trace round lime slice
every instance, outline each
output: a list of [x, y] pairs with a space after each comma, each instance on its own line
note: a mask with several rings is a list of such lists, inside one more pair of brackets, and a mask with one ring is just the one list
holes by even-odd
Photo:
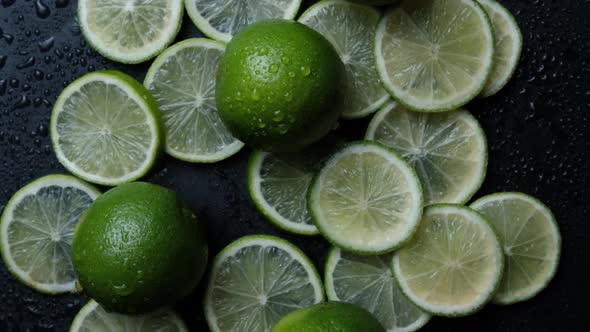
[[173, 41], [181, 26], [183, 13], [183, 7], [182, 0], [162, 0], [140, 1], [114, 0], [107, 1], [101, 0], [79, 0], [78, 5], [78, 20], [81, 30], [89, 44], [105, 57], [118, 62], [135, 64], [148, 60], [162, 51]]
[[122, 73], [113, 71], [97, 71], [81, 77], [65, 88], [55, 103], [52, 114], [50, 127], [53, 146], [58, 160], [73, 174], [92, 183], [113, 186], [136, 180], [145, 175], [154, 164], [159, 154], [162, 140], [159, 111], [150, 93], [140, 84], [132, 78]]
[[495, 296], [494, 301], [500, 304], [511, 304], [532, 298], [546, 287], [557, 271], [561, 248], [561, 236], [555, 219], [548, 207], [533, 197], [520, 193], [499, 193], [483, 197], [470, 206], [485, 216], [495, 228], [503, 245], [506, 262], [506, 268], [502, 282], [498, 291]]
[[324, 297], [322, 282], [314, 266], [298, 248], [284, 240], [270, 236], [259, 235], [244, 237], [232, 243], [218, 254], [213, 263], [204, 301], [205, 315], [210, 328], [213, 332], [232, 331], [268, 331], [284, 317], [291, 312], [323, 301]]
[[480, 93], [484, 87], [491, 71], [494, 52], [494, 37], [489, 19], [482, 7], [474, 0], [413, 0], [403, 2], [398, 6], [391, 7], [383, 17], [377, 28], [375, 48], [377, 69], [386, 88], [398, 102], [412, 110], [429, 112], [454, 110], [464, 105]]
[[57, 175], [49, 175], [32, 182], [18, 191], [7, 204], [0, 220], [0, 252], [5, 263], [10, 272], [23, 283], [38, 291], [49, 294], [57, 294], [76, 291], [75, 282], [76, 278], [71, 259], [71, 246], [74, 232], [81, 215], [100, 193], [97, 189], [71, 176]]
[[152, 94], [158, 104], [166, 134], [166, 152], [172, 156], [185, 161], [206, 163], [219, 161], [227, 158], [238, 152], [245, 145], [233, 137], [218, 115], [215, 100], [215, 80], [218, 64], [224, 52], [225, 47], [222, 43], [206, 39], [188, 39], [172, 46], [162, 53], [154, 62], [147, 73], [144, 84]]
[[502, 250], [497, 235], [484, 217], [472, 210], [463, 206], [441, 204], [426, 208], [419, 230], [410, 244], [397, 252], [393, 260], [394, 275], [402, 291], [420, 308], [435, 315], [444, 316], [464, 316], [477, 311], [493, 297], [502, 276], [504, 261]]
[[440, 203], [455, 203], [462, 204], [467, 202], [481, 186], [487, 172], [487, 164], [488, 158], [486, 137], [478, 121], [468, 111], [460, 110], [441, 113], [426, 113], [409, 111], [395, 103], [390, 103], [383, 108], [373, 119], [368, 128], [365, 139], [377, 141], [393, 149], [402, 155], [415, 169], [421, 181], [424, 192], [425, 205]]
[[320, 2], [310, 8], [299, 18], [299, 22], [307, 25], [319, 32], [330, 41], [337, 51], [345, 65], [348, 77], [345, 107], [343, 111], [343, 118], [359, 118], [371, 114], [384, 104], [390, 97], [379, 80], [376, 72], [373, 48], [373, 41], [375, 37], [375, 29], [381, 15], [378, 10], [368, 6], [350, 3], [346, 1], [331, 0]]

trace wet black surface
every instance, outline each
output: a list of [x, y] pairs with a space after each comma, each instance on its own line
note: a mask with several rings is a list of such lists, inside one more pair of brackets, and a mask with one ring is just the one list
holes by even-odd
[[[522, 191], [538, 197], [552, 208], [558, 220], [563, 235], [563, 255], [557, 276], [547, 289], [531, 301], [506, 307], [490, 305], [474, 316], [458, 319], [435, 318], [425, 327], [424, 331], [587, 331], [586, 314], [590, 292], [588, 272], [590, 243], [590, 131], [589, 127], [590, 97], [590, 0], [512, 0], [502, 2], [513, 12], [523, 31], [524, 39], [523, 57], [514, 79], [496, 97], [472, 102], [467, 108], [482, 122], [490, 143], [490, 165], [486, 181], [478, 196], [497, 191]], [[76, 1], [60, 0], [0, 0], [0, 210], [20, 187], [42, 175], [66, 172], [53, 155], [48, 134], [49, 119], [52, 105], [62, 88], [74, 79], [90, 71], [107, 68], [121, 70], [141, 80], [149, 64], [133, 66], [121, 65], [103, 59], [86, 44], [77, 27], [75, 16]], [[213, 165], [194, 165], [167, 158], [162, 160], [148, 180], [177, 190], [206, 224], [213, 254], [242, 235], [263, 233], [283, 236], [301, 247], [322, 270], [328, 244], [320, 238], [306, 238], [283, 233], [267, 223], [248, 200], [245, 182], [246, 163], [249, 151], [245, 150], [229, 160]], [[0, 331], [67, 331], [72, 319], [86, 300], [76, 295], [49, 297], [31, 290], [17, 282], [0, 262]], [[201, 294], [198, 292], [177, 307], [193, 331], [208, 331], [201, 309]], [[347, 136], [360, 138], [368, 121], [343, 122], [342, 127]], [[186, 16], [179, 39], [201, 35]]]

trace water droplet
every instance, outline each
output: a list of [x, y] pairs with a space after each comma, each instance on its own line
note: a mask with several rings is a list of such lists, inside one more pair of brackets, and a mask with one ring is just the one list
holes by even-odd
[[290, 59], [288, 57], [284, 56], [283, 55], [282, 60], [281, 58], [283, 64], [288, 64], [290, 63]]
[[44, 74], [43, 72], [39, 70], [35, 70], [34, 73], [34, 75], [35, 79], [40, 80], [42, 80], [44, 78]]
[[34, 65], [36, 60], [35, 57], [31, 56], [24, 61], [24, 62], [17, 64], [16, 68], [19, 69], [29, 68], [30, 67]]
[[258, 51], [258, 55], [261, 56], [267, 55], [269, 52], [270, 51], [266, 48], [262, 48]]
[[289, 102], [291, 102], [293, 99], [293, 97], [291, 93], [290, 92], [286, 92], [284, 96], [286, 101]]
[[261, 98], [259, 93], [257, 89], [254, 89], [252, 92], [251, 96], [252, 100], [257, 101], [261, 100], [259, 99]]
[[236, 95], [236, 100], [240, 101], [244, 100], [243, 99], [241, 92], [237, 92]]
[[278, 122], [280, 122], [284, 120], [284, 116], [280, 111], [276, 111], [274, 116], [273, 121]]
[[291, 71], [291, 72], [288, 73], [288, 76], [291, 78], [293, 78], [297, 75], [295, 73]]
[[7, 56], [5, 55], [0, 55], [0, 69], [1, 69], [5, 66], [7, 58]]
[[9, 45], [12, 44], [13, 40], [14, 40], [14, 36], [13, 36], [9, 34], [4, 34], [3, 37], [4, 39]]
[[5, 79], [1, 79], [0, 82], [0, 95], [4, 95], [7, 89], [7, 81]]
[[38, 46], [41, 52], [46, 52], [50, 50], [53, 47], [55, 39], [53, 36], [42, 41], [38, 42]]
[[286, 134], [288, 132], [288, 128], [286, 127], [283, 127], [279, 128], [279, 133], [282, 135]]
[[50, 10], [48, 6], [41, 0], [37, 0], [35, 3], [35, 7], [37, 15], [41, 18], [45, 18], [49, 16], [50, 14]]
[[69, 2], [69, 0], [57, 0], [55, 1], [56, 5], [56, 8], [63, 8], [67, 6], [68, 6]]
[[270, 66], [269, 67], [268, 71], [271, 73], [277, 73], [279, 69], [279, 65], [277, 64], [273, 64]]
[[10, 6], [16, 2], [16, 0], [2, 0], [1, 3], [4, 8], [5, 6], [5, 8]]
[[258, 125], [258, 127], [262, 129], [266, 127], [266, 124], [262, 122], [261, 121]]
[[118, 295], [123, 296], [127, 296], [133, 293], [134, 289], [135, 288], [131, 287], [125, 283], [121, 283], [123, 284], [118, 284], [113, 286], [113, 291]]
[[311, 68], [307, 66], [302, 66], [301, 68], [301, 72], [304, 77], [306, 77], [310, 75], [311, 73]]

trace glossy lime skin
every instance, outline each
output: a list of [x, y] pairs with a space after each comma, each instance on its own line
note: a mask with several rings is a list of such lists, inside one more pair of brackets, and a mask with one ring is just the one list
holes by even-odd
[[325, 303], [321, 303], [311, 307], [294, 311], [285, 317], [273, 328], [272, 332], [374, 332], [385, 332], [384, 328], [374, 316], [364, 309], [356, 305], [340, 302], [329, 302]]
[[173, 305], [176, 301], [190, 293], [197, 285], [205, 270], [208, 257], [208, 248], [199, 222], [183, 201], [172, 191], [156, 185], [137, 182], [122, 185], [111, 190], [98, 197], [83, 215], [74, 235], [72, 249], [73, 265], [84, 293], [98, 302], [107, 310], [127, 314], [140, 314], [149, 312], [164, 306]]
[[336, 125], [343, 108], [346, 75], [344, 66], [332, 45], [318, 32], [300, 23], [286, 20], [268, 20], [250, 25], [235, 36], [227, 46], [225, 54], [220, 63], [217, 76], [216, 93], [217, 107], [222, 120], [236, 137], [252, 147], [266, 151], [283, 152], [298, 150], [320, 139], [330, 132]]

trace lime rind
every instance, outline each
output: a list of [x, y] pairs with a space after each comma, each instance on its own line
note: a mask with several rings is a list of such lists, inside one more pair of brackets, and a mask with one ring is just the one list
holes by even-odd
[[[168, 122], [168, 117], [173, 124], [174, 122], [173, 114], [179, 110], [168, 109], [167, 105], [159, 105], [163, 125], [167, 134], [165, 145], [166, 153], [180, 160], [196, 163], [214, 163], [228, 158], [234, 155], [244, 147], [244, 143], [232, 137], [233, 141], [229, 142], [228, 136], [232, 136], [227, 129], [223, 126], [218, 116], [206, 113], [218, 111], [207, 107], [203, 101], [203, 106], [194, 106], [190, 114], [196, 112], [202, 115], [193, 122], [210, 124], [208, 129], [214, 135], [221, 136], [224, 144], [223, 148], [215, 148], [212, 152], [202, 153], [185, 150], [190, 149], [196, 149], [194, 145], [203, 144], [196, 135], [190, 135], [184, 140], [194, 140], [193, 145], [187, 143], [183, 140], [172, 136], [174, 128]], [[145, 87], [152, 92], [157, 103], [159, 93], [154, 85], [159, 85], [163, 78], [158, 79], [158, 73], [167, 63], [170, 59], [178, 59], [174, 56], [188, 49], [216, 50], [221, 52], [225, 51], [225, 43], [205, 38], [191, 38], [178, 43], [168, 48], [157, 57], [147, 72], [144, 82]], [[214, 105], [214, 87], [206, 87], [202, 82], [198, 84], [190, 84], [191, 89], [196, 89], [205, 91], [176, 91], [180, 88], [175, 86], [174, 91], [180, 94], [178, 100], [194, 93], [196, 102], [196, 94], [213, 90], [212, 96], [203, 96], [204, 99], [212, 97]], [[209, 57], [205, 55], [198, 59], [203, 62], [201, 71], [206, 70], [210, 66]], [[183, 149], [174, 147], [173, 142], [184, 145]], [[204, 77], [200, 75], [201, 82], [211, 77]], [[200, 74], [198, 73], [187, 73], [188, 76]], [[200, 148], [197, 150], [208, 150], [209, 147]], [[199, 135], [202, 135], [203, 130], [199, 128]], [[183, 65], [176, 60], [178, 65]], [[179, 121], [183, 124], [187, 121]], [[213, 84], [215, 80], [210, 80]]]
[[[421, 184], [415, 171], [405, 160], [394, 151], [379, 143], [367, 141], [359, 141], [346, 145], [334, 154], [324, 163], [324, 167], [314, 177], [308, 193], [308, 209], [316, 226], [322, 235], [332, 244], [353, 253], [363, 255], [379, 255], [391, 252], [407, 244], [417, 231], [423, 210], [423, 197]], [[330, 228], [326, 221], [319, 203], [319, 198], [326, 172], [332, 169], [342, 156], [353, 153], [363, 153], [369, 151], [386, 160], [398, 170], [404, 177], [409, 188], [408, 193], [411, 197], [412, 206], [408, 212], [408, 216], [404, 219], [405, 227], [402, 232], [396, 234], [395, 238], [387, 240], [380, 244], [376, 244], [374, 240], [370, 243], [366, 242], [361, 246], [351, 243], [354, 234], [337, 234], [336, 230]]]
[[[424, 217], [445, 210], [453, 210], [457, 213], [466, 213], [476, 220], [478, 224], [483, 226], [493, 243], [495, 242], [496, 251], [497, 271], [492, 277], [492, 279], [485, 292], [481, 292], [478, 299], [474, 300], [472, 304], [461, 307], [446, 305], [432, 305], [416, 296], [409, 288], [406, 279], [403, 275], [400, 265], [400, 253], [405, 250], [412, 250], [411, 245], [405, 247], [395, 253], [392, 259], [391, 267], [395, 281], [404, 295], [413, 303], [424, 311], [434, 316], [451, 317], [464, 317], [475, 313], [479, 311], [492, 300], [500, 286], [505, 266], [504, 256], [502, 251], [498, 234], [487, 219], [482, 215], [471, 208], [455, 204], [436, 204], [425, 208]], [[414, 237], [413, 242], [417, 240], [420, 235], [419, 233]]]
[[[247, 13], [239, 12], [238, 9], [249, 11], [256, 10], [249, 8], [249, 1], [243, 0], [184, 0], [186, 10], [194, 25], [205, 35], [210, 38], [224, 42], [229, 42], [235, 33], [242, 28], [255, 22], [267, 19], [286, 19], [291, 20], [295, 18], [301, 5], [301, 0], [262, 0], [257, 9], [259, 13], [245, 12]], [[197, 7], [197, 1], [201, 5], [209, 5], [217, 16], [222, 10], [230, 8], [234, 10], [230, 15], [221, 16], [218, 20], [221, 24], [231, 26], [220, 27], [216, 24], [212, 24], [208, 18], [204, 17], [202, 12]], [[235, 20], [246, 17], [246, 21], [235, 24]], [[270, 8], [280, 12], [279, 15], [271, 10]], [[260, 12], [266, 9], [267, 12]]]
[[[147, 89], [128, 75], [115, 71], [106, 70], [89, 73], [77, 79], [62, 91], [55, 104], [52, 113], [50, 123], [50, 129], [52, 144], [57, 158], [64, 167], [77, 177], [92, 183], [108, 186], [114, 186], [124, 183], [134, 181], [146, 175], [159, 157], [162, 143], [164, 138], [163, 129], [160, 123], [160, 117], [157, 104]], [[58, 130], [59, 117], [63, 110], [63, 106], [72, 95], [80, 91], [81, 87], [97, 83], [114, 86], [124, 92], [127, 98], [133, 101], [144, 114], [150, 137], [149, 144], [145, 150], [145, 159], [135, 169], [131, 170], [112, 159], [107, 159], [111, 166], [118, 167], [120, 172], [125, 172], [121, 176], [115, 177], [102, 176], [82, 169], [75, 161], [69, 159], [64, 152], [60, 142], [61, 136]], [[98, 151], [86, 149], [87, 157], [92, 158], [92, 154]], [[100, 168], [101, 165], [94, 165], [94, 168]]]
[[[558, 225], [555, 217], [551, 210], [542, 202], [536, 198], [526, 194], [518, 192], [501, 192], [482, 197], [471, 204], [470, 207], [476, 210], [480, 209], [487, 204], [495, 201], [504, 200], [520, 200], [532, 205], [535, 209], [535, 211], [543, 214], [551, 231], [550, 235], [554, 237], [555, 250], [554, 255], [551, 259], [552, 263], [547, 274], [538, 282], [525, 291], [518, 294], [503, 294], [497, 291], [493, 300], [495, 304], [506, 305], [525, 301], [534, 297], [547, 288], [547, 287], [556, 274], [558, 269], [561, 254], [562, 240]], [[509, 260], [506, 260], [506, 269], [508, 269]], [[500, 242], [503, 242], [501, 235]]]
[[[395, 102], [389, 102], [372, 118], [365, 135], [365, 139], [379, 142], [395, 150], [410, 162], [416, 171], [421, 181], [425, 198], [425, 205], [438, 204], [442, 203], [463, 204], [469, 201], [481, 187], [486, 176], [488, 163], [488, 151], [486, 135], [477, 119], [469, 112], [461, 109], [440, 114], [434, 113], [424, 113], [408, 111]], [[471, 180], [457, 185], [457, 181], [440, 167], [435, 167], [439, 172], [443, 172], [446, 179], [447, 185], [456, 187], [454, 193], [434, 190], [428, 179], [439, 173], [433, 172], [427, 172], [422, 163], [424, 157], [428, 158], [430, 154], [426, 146], [422, 146], [415, 141], [420, 134], [424, 136], [426, 128], [432, 128], [433, 124], [428, 126], [429, 118], [444, 117], [445, 126], [440, 128], [441, 132], [449, 129], [448, 123], [464, 123], [473, 133], [473, 139], [479, 148], [473, 161], [475, 164], [471, 167], [473, 170]], [[393, 112], [404, 112], [407, 121], [397, 121], [397, 125], [401, 126], [405, 124], [407, 131], [404, 136], [400, 131], [396, 138], [377, 137], [378, 131], [384, 127], [391, 131], [393, 124], [386, 121], [389, 116], [393, 116]], [[410, 145], [403, 148], [407, 151], [402, 151], [400, 146], [395, 146], [396, 142], [390, 142], [394, 138], [397, 142], [401, 139], [410, 144], [412, 149], [416, 150], [417, 154], [407, 149]], [[413, 124], [421, 131], [417, 133], [411, 130], [412, 124], [410, 117], [422, 119], [423, 125]], [[432, 153], [438, 158], [443, 158], [447, 161], [454, 160], [451, 156], [442, 156], [437, 153]], [[424, 140], [428, 142], [438, 135], [436, 132]], [[463, 135], [459, 135], [459, 139], [464, 139]], [[444, 142], [444, 147], [448, 146], [448, 142]], [[433, 197], [436, 195], [443, 196], [439, 198]], [[457, 160], [465, 159], [460, 156]], [[468, 173], [461, 173], [458, 175], [465, 175]], [[452, 152], [457, 153], [457, 149]], [[422, 156], [423, 152], [427, 156]], [[429, 161], [434, 165], [436, 163]]]
[[[273, 158], [270, 153], [259, 151], [254, 151], [250, 158], [248, 172], [248, 188], [250, 196], [258, 210], [270, 221], [276, 226], [286, 231], [301, 235], [306, 235], [310, 236], [320, 234], [317, 228], [313, 223], [309, 224], [305, 223], [297, 222], [290, 220], [281, 214], [276, 208], [272, 206], [264, 196], [261, 186], [262, 179], [261, 174], [261, 169], [264, 162], [265, 158]], [[306, 205], [304, 205], [305, 213], [308, 214]]]
[[[324, 301], [325, 295], [323, 284], [317, 269], [309, 259], [299, 248], [287, 241], [277, 237], [268, 235], [247, 235], [233, 242], [226, 247], [217, 255], [213, 261], [205, 295], [204, 300], [205, 317], [210, 329], [214, 332], [222, 332], [218, 324], [218, 318], [213, 307], [213, 292], [216, 285], [215, 278], [222, 267], [222, 263], [245, 248], [254, 246], [269, 247], [275, 248], [285, 252], [305, 270], [309, 283], [313, 288], [314, 297], [312, 305]], [[290, 308], [294, 310], [297, 309], [296, 303], [290, 303]], [[243, 265], [240, 269], [245, 279], [247, 279]], [[252, 267], [245, 267], [251, 272], [256, 272]], [[260, 301], [260, 298], [253, 298], [252, 301]], [[274, 274], [278, 271], [268, 271]], [[290, 264], [283, 268], [289, 267]], [[253, 288], [255, 287], [248, 283]], [[240, 308], [236, 307], [236, 310]]]
[[[126, 49], [121, 45], [121, 49], [116, 48], [109, 44], [93, 31], [89, 25], [87, 17], [88, 13], [87, 3], [92, 1], [99, 2], [102, 0], [79, 0], [77, 10], [79, 26], [85, 38], [88, 42], [98, 53], [111, 60], [126, 64], [136, 64], [144, 62], [156, 56], [164, 50], [171, 44], [180, 30], [184, 11], [182, 0], [176, 0], [160, 1], [171, 6], [167, 14], [171, 16], [166, 23], [162, 24], [163, 29], [158, 31], [161, 35], [159, 39], [143, 49], [134, 50]], [[112, 22], [126, 11], [131, 15], [132, 11], [122, 6], [115, 15], [117, 17], [107, 16], [108, 24], [112, 24]], [[147, 31], [137, 29], [135, 20], [133, 20], [134, 29], [138, 39], [142, 37]], [[154, 27], [154, 24], [142, 15], [137, 14], [140, 20], [144, 21], [149, 26]], [[110, 38], [114, 32], [104, 32]], [[122, 27], [116, 31], [123, 31]]]
[[[87, 194], [92, 201], [100, 195], [100, 191], [92, 186], [74, 177], [65, 175], [49, 175], [38, 179], [28, 184], [15, 193], [6, 205], [0, 219], [0, 253], [9, 271], [20, 281], [29, 287], [46, 294], [54, 295], [71, 292], [72, 293], [76, 292], [75, 279], [75, 275], [72, 273], [72, 279], [65, 283], [51, 284], [41, 283], [32, 279], [28, 272], [18, 265], [14, 259], [10, 247], [8, 236], [8, 229], [12, 221], [13, 214], [18, 204], [22, 202], [25, 197], [34, 196], [42, 189], [54, 186], [65, 188], [70, 187], [80, 190]], [[51, 216], [46, 216], [46, 218], [51, 218]], [[47, 264], [52, 262], [43, 262]]]
[[[384, 58], [382, 50], [383, 50], [384, 35], [387, 28], [388, 20], [390, 16], [397, 11], [403, 11], [404, 1], [399, 5], [394, 5], [390, 6], [381, 19], [377, 27], [374, 49], [378, 74], [385, 88], [396, 101], [408, 109], [419, 112], [446, 112], [460, 108], [479, 95], [484, 88], [492, 69], [494, 50], [494, 35], [489, 18], [482, 6], [474, 0], [421, 0], [421, 2], [431, 2], [444, 5], [445, 2], [460, 2], [472, 10], [480, 19], [484, 33], [477, 35], [486, 41], [487, 51], [482, 62], [480, 72], [478, 76], [465, 92], [445, 101], [440, 101], [434, 100], [435, 88], [431, 85], [432, 97], [433, 101], [427, 102], [423, 98], [414, 96], [404, 91], [393, 83], [386, 67], [386, 63], [388, 60]], [[451, 86], [456, 90], [455, 84], [449, 80]], [[431, 68], [431, 75], [433, 75], [434, 65]], [[443, 9], [437, 12], [445, 12]], [[423, 45], [416, 45], [422, 48]], [[406, 12], [406, 17], [410, 17]], [[410, 86], [414, 86], [415, 81]], [[406, 3], [415, 3], [411, 1]], [[417, 74], [412, 77], [417, 77]]]

